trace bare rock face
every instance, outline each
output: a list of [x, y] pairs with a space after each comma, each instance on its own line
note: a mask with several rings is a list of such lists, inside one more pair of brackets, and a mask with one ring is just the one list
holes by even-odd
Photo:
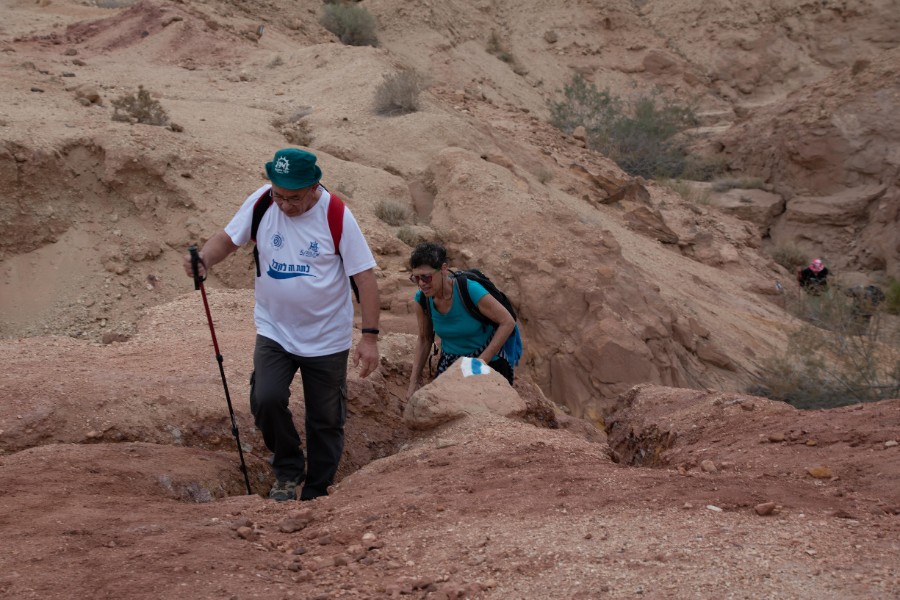
[[900, 261], [898, 208], [900, 204], [900, 157], [896, 150], [900, 141], [900, 123], [896, 118], [896, 99], [900, 91], [900, 72], [895, 68], [900, 56], [900, 48], [893, 47], [876, 58], [856, 63], [852, 68], [837, 70], [814, 85], [789, 95], [785, 101], [755, 110], [749, 118], [731, 128], [720, 140], [732, 167], [761, 177], [770, 183], [787, 198], [786, 211], [773, 228], [773, 241], [780, 243], [802, 239], [812, 253], [825, 255], [838, 269], [882, 270], [895, 277], [900, 275]]
[[676, 244], [678, 241], [678, 236], [667, 225], [658, 211], [652, 209], [645, 206], [637, 206], [625, 214], [625, 221], [629, 228], [646, 236], [659, 241], [664, 244]]
[[757, 189], [733, 189], [721, 194], [713, 194], [710, 200], [711, 205], [742, 219], [752, 222], [760, 226], [762, 230], [767, 230], [779, 215], [784, 212], [785, 204], [784, 200], [780, 195]]
[[654, 50], [647, 53], [642, 62], [642, 64], [646, 72], [656, 75], [667, 74], [678, 74], [683, 69], [678, 59], [669, 53], [657, 50]]
[[793, 198], [788, 205], [784, 220], [797, 225], [806, 226], [824, 225], [841, 227], [864, 224], [868, 219], [869, 207], [872, 202], [884, 196], [886, 190], [885, 186], [868, 186], [866, 187], [849, 189], [833, 195], [816, 197], [804, 196]]
[[[897, 213], [900, 208], [900, 187], [871, 185], [846, 189], [828, 196], [802, 196], [793, 198], [788, 203], [785, 213], [770, 230], [774, 243], [787, 243], [800, 238], [811, 247], [811, 253], [824, 256], [836, 273], [860, 270], [896, 272], [900, 267], [900, 247], [896, 246], [900, 238]], [[824, 253], [818, 249], [828, 249]]]

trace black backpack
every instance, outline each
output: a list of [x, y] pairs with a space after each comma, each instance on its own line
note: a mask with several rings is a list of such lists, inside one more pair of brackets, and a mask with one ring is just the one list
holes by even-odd
[[[451, 276], [456, 279], [459, 292], [467, 312], [486, 326], [497, 327], [498, 324], [481, 314], [468, 292], [467, 280], [471, 280], [483, 286], [487, 292], [509, 311], [516, 321], [518, 316], [509, 299], [483, 272], [476, 268], [472, 268], [467, 270], [451, 271]], [[419, 302], [427, 318], [430, 322], [431, 316], [427, 297], [421, 293]]]
[[517, 314], [508, 297], [500, 290], [496, 286], [483, 272], [475, 268], [459, 271], [453, 273], [459, 284], [460, 294], [467, 309], [471, 315], [485, 324], [495, 327], [498, 325], [480, 313], [470, 297], [466, 283], [467, 279], [477, 282], [485, 288], [491, 296], [498, 300], [512, 315], [513, 319], [517, 321]]

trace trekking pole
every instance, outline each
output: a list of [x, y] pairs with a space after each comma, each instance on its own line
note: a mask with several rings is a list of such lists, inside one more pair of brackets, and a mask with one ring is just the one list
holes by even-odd
[[218, 365], [223, 385], [231, 421], [232, 433], [235, 438], [240, 459], [240, 468], [243, 474], [248, 495], [252, 495], [252, 492], [247, 469], [244, 458], [237, 425], [227, 384], [223, 364], [223, 359], [218, 346], [211, 315], [203, 282], [205, 278], [201, 278], [199, 274], [199, 267], [200, 259], [197, 247], [192, 245], [189, 249], [195, 288], [200, 290], [202, 297]]

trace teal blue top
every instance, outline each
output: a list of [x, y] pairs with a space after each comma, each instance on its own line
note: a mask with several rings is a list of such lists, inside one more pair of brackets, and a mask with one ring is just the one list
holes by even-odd
[[[437, 311], [431, 298], [427, 299], [435, 334], [440, 338], [442, 351], [449, 354], [464, 356], [469, 355], [484, 348], [488, 344], [494, 333], [494, 328], [483, 324], [469, 314], [465, 307], [456, 285], [454, 285], [451, 309], [445, 314]], [[466, 280], [470, 297], [476, 305], [489, 292], [480, 284], [470, 280]], [[418, 290], [415, 297], [416, 303], [420, 301], [422, 291]]]

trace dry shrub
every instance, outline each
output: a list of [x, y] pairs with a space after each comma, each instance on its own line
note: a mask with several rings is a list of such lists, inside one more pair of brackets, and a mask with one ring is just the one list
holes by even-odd
[[833, 407], [862, 402], [900, 397], [900, 343], [884, 328], [884, 313], [835, 288], [819, 295], [803, 295], [788, 308], [808, 323], [789, 335], [788, 350], [783, 354], [763, 360], [755, 393], [785, 401], [798, 408], [808, 409]]
[[296, 145], [310, 147], [314, 138], [310, 124], [303, 119], [313, 111], [310, 107], [303, 107], [288, 117], [280, 117], [273, 119], [272, 123], [273, 127], [281, 133], [289, 143]]
[[807, 258], [806, 254], [797, 246], [791, 243], [786, 243], [777, 246], [773, 249], [771, 255], [775, 262], [792, 272], [793, 272], [799, 267], [806, 264]]
[[376, 24], [373, 17], [366, 8], [353, 4], [326, 4], [320, 23], [329, 31], [338, 36], [341, 42], [347, 45], [360, 46], [377, 46]]
[[409, 208], [401, 204], [390, 201], [380, 201], [376, 206], [375, 211], [375, 215], [381, 220], [389, 225], [396, 226], [400, 225], [407, 221], [410, 216], [411, 212]]
[[281, 128], [281, 133], [290, 144], [294, 145], [310, 147], [314, 139], [310, 125], [307, 121], [298, 121], [298, 122], [285, 126]]
[[165, 126], [170, 122], [166, 113], [157, 100], [153, 99], [150, 94], [143, 86], [139, 86], [137, 94], [124, 94], [111, 102], [114, 108], [113, 121], [133, 122], [159, 126]]
[[707, 205], [711, 203], [711, 193], [708, 187], [699, 187], [688, 182], [679, 179], [677, 180], [663, 180], [662, 185], [677, 194], [685, 200], [698, 204]]
[[510, 65], [517, 74], [522, 75], [527, 74], [527, 70], [520, 66], [506, 43], [502, 41], [501, 37], [497, 34], [496, 30], [492, 30], [488, 38], [486, 45], [486, 51], [495, 56], [500, 60]]
[[412, 248], [414, 248], [419, 242], [425, 241], [421, 234], [417, 232], [414, 228], [404, 225], [397, 231], [397, 236], [403, 243]]
[[505, 52], [505, 47], [496, 31], [492, 30], [488, 38], [486, 45], [486, 51], [491, 54], [496, 55], [502, 52]]
[[419, 96], [424, 86], [422, 77], [412, 70], [403, 70], [393, 74], [384, 75], [384, 80], [376, 87], [375, 100], [375, 109], [378, 114], [385, 115], [396, 115], [416, 112], [420, 107]]

